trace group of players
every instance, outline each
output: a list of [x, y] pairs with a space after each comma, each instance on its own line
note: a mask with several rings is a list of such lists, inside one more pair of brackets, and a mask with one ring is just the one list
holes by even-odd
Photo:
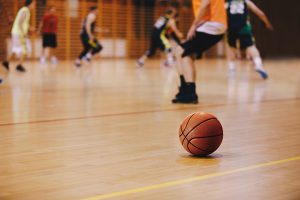
[[[249, 11], [251, 11], [259, 17], [265, 24], [268, 29], [273, 30], [272, 25], [262, 10], [261, 10], [250, 0], [218, 0], [193, 0], [193, 9], [195, 17], [185, 39], [183, 35], [177, 28], [176, 23], [178, 16], [176, 9], [172, 8], [166, 10], [164, 15], [155, 22], [151, 38], [149, 50], [137, 61], [138, 66], [143, 66], [146, 59], [154, 55], [157, 48], [165, 51], [167, 59], [165, 64], [170, 65], [176, 63], [176, 65], [180, 80], [179, 90], [172, 101], [174, 103], [198, 103], [198, 97], [196, 91], [196, 77], [195, 58], [201, 58], [202, 54], [207, 50], [223, 39], [224, 35], [227, 35], [228, 51], [227, 50], [228, 64], [229, 71], [235, 71], [235, 63], [239, 56], [241, 51], [246, 53], [247, 57], [253, 61], [256, 70], [263, 79], [267, 79], [268, 75], [263, 66], [262, 60], [255, 44], [249, 17]], [[16, 69], [21, 72], [25, 72], [25, 68], [21, 65], [27, 52], [25, 41], [26, 36], [29, 30], [30, 11], [33, 7], [32, 0], [25, 0], [25, 5], [18, 13], [12, 29], [12, 40], [13, 44], [12, 52], [18, 56], [19, 62]], [[83, 50], [78, 57], [75, 63], [77, 67], [81, 66], [83, 60], [90, 61], [91, 57], [100, 52], [103, 48], [95, 37], [96, 27], [97, 7], [92, 6], [84, 21], [80, 35], [83, 46]], [[43, 47], [56, 48], [56, 38], [55, 34], [57, 25], [57, 19], [55, 25], [50, 34], [43, 35]], [[5, 61], [1, 64], [7, 69], [9, 69], [9, 61]], [[170, 41], [172, 39], [178, 44], [173, 49]], [[53, 14], [56, 10], [53, 7], [48, 11]]]

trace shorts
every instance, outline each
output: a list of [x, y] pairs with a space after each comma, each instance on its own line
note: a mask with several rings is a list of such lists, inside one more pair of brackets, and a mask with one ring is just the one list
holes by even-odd
[[56, 48], [57, 46], [57, 41], [56, 34], [47, 33], [43, 33], [42, 38], [43, 48], [50, 47], [52, 48]]
[[170, 41], [165, 34], [165, 32], [159, 32], [154, 30], [152, 34], [150, 43], [150, 47], [147, 52], [146, 55], [149, 57], [153, 56], [155, 53], [157, 49], [159, 49], [165, 51], [170, 51], [171, 49], [171, 45]]
[[20, 35], [14, 34], [12, 34], [12, 53], [14, 53], [18, 55], [23, 54], [23, 55], [28, 54], [31, 50], [30, 44], [29, 40], [25, 37]]
[[[252, 25], [247, 24], [245, 27], [240, 30], [236, 31], [229, 29], [227, 36], [228, 43], [230, 47], [236, 48], [238, 47], [243, 50], [255, 44], [255, 41], [252, 33], [251, 26]], [[239, 47], [237, 44], [239, 41]]]
[[185, 42], [181, 45], [184, 50], [183, 54], [182, 52], [182, 57], [194, 55], [196, 55], [196, 58], [201, 58], [203, 53], [204, 52], [212, 47], [217, 43], [222, 40], [222, 39], [224, 35], [223, 34], [219, 35], [213, 35], [202, 32], [196, 32], [196, 34], [192, 39]]

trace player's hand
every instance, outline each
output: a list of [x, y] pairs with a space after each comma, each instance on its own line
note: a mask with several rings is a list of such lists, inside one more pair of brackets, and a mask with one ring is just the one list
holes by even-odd
[[196, 26], [194, 25], [192, 25], [189, 30], [187, 35], [187, 39], [190, 40], [195, 36], [196, 32]]
[[275, 30], [274, 29], [273, 25], [269, 23], [267, 25], [266, 23], [266, 28], [271, 31]]

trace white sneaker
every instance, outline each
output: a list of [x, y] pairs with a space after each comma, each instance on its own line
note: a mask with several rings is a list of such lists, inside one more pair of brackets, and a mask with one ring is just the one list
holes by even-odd
[[53, 64], [57, 64], [58, 61], [56, 57], [52, 57], [51, 60], [52, 65]]
[[43, 57], [42, 58], [41, 56], [40, 61], [43, 65], [46, 61], [47, 60]]

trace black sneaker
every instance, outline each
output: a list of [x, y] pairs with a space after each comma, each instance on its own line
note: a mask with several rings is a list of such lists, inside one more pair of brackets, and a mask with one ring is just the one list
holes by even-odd
[[4, 62], [3, 60], [2, 65], [7, 71], [9, 71], [9, 62], [5, 61]]
[[17, 71], [22, 72], [26, 72], [26, 70], [22, 65], [18, 65], [16, 68]]
[[172, 103], [177, 104], [198, 104], [198, 98], [197, 94], [192, 94], [194, 95], [187, 95], [180, 97], [175, 97], [172, 101]]
[[2, 78], [1, 80], [0, 78], [0, 85], [3, 81]]

